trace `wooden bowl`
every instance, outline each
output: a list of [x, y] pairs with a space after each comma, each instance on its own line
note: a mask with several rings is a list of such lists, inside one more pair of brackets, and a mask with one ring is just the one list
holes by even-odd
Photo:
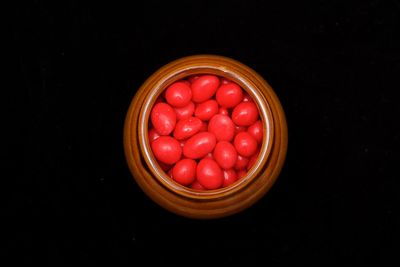
[[[147, 79], [137, 92], [131, 103], [126, 117], [124, 131], [124, 146], [127, 162], [133, 176], [137, 183], [150, 198], [164, 208], [176, 214], [191, 218], [206, 219], [224, 217], [246, 209], [263, 196], [271, 187], [277, 178], [285, 160], [287, 145], [287, 127], [284, 112], [277, 97], [268, 83], [253, 70], [239, 62], [229, 58], [211, 55], [198, 55], [178, 59], [164, 66]], [[194, 74], [212, 74], [224, 77], [237, 83], [251, 96], [258, 107], [264, 128], [264, 138], [258, 159], [247, 175], [230, 186], [216, 190], [198, 191], [178, 184], [165, 174], [158, 164], [151, 150], [148, 138], [148, 126], [151, 109], [159, 95], [173, 82]]]

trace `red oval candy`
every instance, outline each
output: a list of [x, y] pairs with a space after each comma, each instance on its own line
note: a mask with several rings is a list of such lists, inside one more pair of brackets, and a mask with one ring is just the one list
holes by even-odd
[[192, 96], [192, 92], [190, 86], [187, 84], [183, 82], [176, 82], [172, 84], [167, 88], [165, 95], [166, 100], [171, 106], [179, 108], [183, 107], [189, 104], [190, 101]]
[[209, 100], [202, 103], [198, 104], [195, 110], [195, 116], [204, 121], [207, 121], [216, 114], [218, 113], [218, 103], [214, 100]]
[[180, 184], [187, 186], [187, 185], [191, 184], [195, 181], [196, 177], [196, 174], [197, 164], [194, 160], [190, 159], [183, 159], [179, 161], [178, 161], [173, 168], [172, 175], [173, 175], [173, 179]]
[[192, 116], [194, 114], [195, 106], [193, 102], [189, 102], [189, 104], [184, 107], [180, 108], [176, 108], [174, 109], [176, 114], [176, 119], [178, 120], [188, 118]]
[[216, 144], [216, 139], [214, 135], [208, 132], [201, 132], [196, 134], [187, 140], [183, 148], [183, 152], [184, 156], [188, 158], [195, 159], [201, 158], [205, 156], [210, 152], [213, 151], [214, 148]]
[[261, 121], [259, 120], [252, 125], [248, 127], [247, 132], [255, 138], [258, 144], [261, 144], [263, 139], [263, 126]]
[[245, 132], [242, 132], [237, 134], [234, 140], [234, 145], [236, 149], [239, 154], [245, 157], [249, 157], [253, 155], [256, 152], [257, 148], [257, 142], [249, 133]]
[[151, 112], [151, 121], [156, 131], [161, 135], [168, 135], [174, 130], [176, 123], [176, 116], [175, 112], [171, 106], [165, 103], [157, 103], [153, 108]]
[[221, 141], [216, 144], [213, 154], [214, 160], [218, 163], [221, 168], [225, 169], [229, 169], [233, 168], [237, 160], [237, 151], [236, 151], [234, 146], [229, 142], [225, 141]]
[[219, 78], [213, 75], [205, 75], [201, 76], [197, 79], [193, 81], [191, 88], [192, 88], [192, 100], [197, 103], [199, 103], [209, 99], [214, 95], [220, 83]]
[[253, 124], [257, 121], [258, 117], [258, 110], [256, 105], [252, 102], [240, 102], [234, 109], [232, 113], [232, 119], [235, 124], [239, 126], [248, 126]]
[[199, 132], [202, 127], [202, 121], [199, 119], [195, 117], [190, 117], [190, 118], [179, 120], [176, 124], [175, 130], [174, 130], [173, 134], [176, 139], [179, 140], [185, 139], [190, 137]]
[[177, 140], [169, 136], [161, 136], [155, 140], [151, 143], [151, 147], [155, 157], [160, 161], [167, 164], [173, 164], [177, 162], [181, 157], [182, 152], [182, 148]]
[[210, 121], [208, 125], [208, 131], [214, 134], [218, 141], [230, 141], [233, 139], [235, 130], [235, 126], [231, 119], [228, 116], [224, 115], [216, 114], [218, 115], [213, 116]]
[[223, 170], [224, 181], [223, 182], [223, 187], [226, 187], [232, 184], [237, 181], [237, 173], [232, 169], [228, 169], [230, 170]]
[[205, 158], [200, 161], [197, 167], [197, 179], [198, 181], [204, 188], [209, 189], [216, 189], [221, 187], [223, 183], [224, 178], [223, 177], [223, 173], [220, 167], [219, 166], [213, 159]]
[[230, 83], [220, 86], [216, 93], [216, 99], [218, 103], [221, 107], [230, 108], [234, 107], [240, 103], [242, 101], [243, 95], [242, 89], [236, 84], [234, 83]]

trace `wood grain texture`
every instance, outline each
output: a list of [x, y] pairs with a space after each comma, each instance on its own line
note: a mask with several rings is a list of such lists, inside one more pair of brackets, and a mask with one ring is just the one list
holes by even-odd
[[[124, 146], [127, 163], [136, 182], [151, 199], [167, 210], [186, 217], [202, 219], [207, 219], [223, 217], [239, 212], [255, 203], [259, 199], [269, 190], [277, 178], [283, 165], [287, 149], [287, 128], [285, 116], [279, 100], [270, 86], [264, 79], [253, 70], [239, 62], [229, 58], [211, 55], [198, 55], [179, 59], [164, 66], [147, 79], [137, 92], [127, 112], [124, 129]], [[264, 128], [264, 139], [259, 158], [247, 175], [229, 187], [214, 190], [198, 191], [179, 185], [167, 176], [160, 168], [151, 151], [147, 136], [149, 117], [151, 109], [156, 99], [168, 85], [178, 80], [193, 74], [213, 74], [224, 77], [237, 83], [252, 96], [259, 109]]]

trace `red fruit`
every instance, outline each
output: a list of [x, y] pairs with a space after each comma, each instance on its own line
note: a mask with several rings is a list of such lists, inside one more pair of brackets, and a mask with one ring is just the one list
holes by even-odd
[[218, 114], [229, 116], [229, 111], [225, 108], [221, 107], [218, 112]]
[[230, 141], [232, 140], [234, 136], [235, 126], [231, 119], [228, 116], [224, 115], [216, 114], [218, 115], [213, 116], [210, 121], [208, 125], [208, 130], [209, 132], [214, 134], [217, 139], [217, 141]]
[[230, 83], [220, 86], [216, 93], [216, 99], [218, 103], [221, 107], [230, 108], [234, 107], [240, 103], [242, 101], [243, 95], [242, 89], [236, 84], [234, 83]]
[[245, 132], [242, 132], [237, 134], [234, 140], [234, 145], [238, 153], [243, 156], [248, 157], [252, 156], [256, 151], [257, 149], [257, 142], [254, 137], [252, 137], [249, 133]]
[[256, 105], [252, 102], [240, 102], [234, 109], [232, 113], [232, 119], [235, 124], [239, 126], [248, 126], [253, 124], [257, 121], [258, 117], [258, 110]]
[[223, 187], [226, 187], [232, 184], [236, 181], [237, 181], [237, 176], [236, 172], [232, 169], [228, 169], [230, 170], [224, 170], [223, 173], [224, 179], [223, 183]]
[[179, 120], [176, 125], [175, 129], [173, 133], [174, 137], [178, 140], [180, 140], [188, 138], [199, 132], [202, 127], [202, 121], [199, 119], [195, 117], [190, 117], [190, 118]]
[[237, 180], [238, 180], [244, 177], [247, 173], [245, 170], [239, 170], [237, 173]]
[[255, 138], [258, 144], [261, 144], [263, 139], [263, 126], [261, 121], [259, 120], [252, 125], [248, 127], [247, 132]]
[[196, 179], [196, 181], [192, 183], [190, 187], [195, 190], [205, 190], [205, 189]]
[[213, 159], [205, 158], [200, 161], [197, 167], [197, 179], [200, 184], [207, 189], [216, 189], [221, 187], [224, 179], [222, 170], [219, 166]]
[[193, 183], [195, 181], [196, 177], [196, 172], [197, 164], [194, 160], [190, 159], [182, 159], [175, 164], [172, 171], [173, 179], [180, 184], [186, 186]]
[[242, 170], [246, 168], [249, 161], [249, 159], [238, 154], [238, 155], [234, 168], [237, 170]]
[[216, 144], [216, 140], [215, 136], [211, 133], [207, 132], [201, 132], [196, 134], [187, 140], [183, 148], [183, 152], [184, 156], [188, 158], [195, 159], [201, 158], [205, 156], [210, 152], [213, 151], [214, 148]]
[[191, 88], [192, 88], [192, 100], [197, 103], [203, 102], [206, 100], [210, 99], [215, 93], [220, 83], [219, 78], [213, 75], [204, 75], [202, 76], [201, 76], [197, 79], [193, 81]]
[[160, 137], [152, 142], [151, 145], [152, 150], [156, 159], [164, 163], [169, 164], [173, 164], [177, 162], [181, 157], [182, 152], [182, 148], [177, 140], [169, 136], [160, 136]]
[[253, 165], [254, 165], [258, 158], [259, 154], [259, 150], [257, 150], [255, 154], [252, 156], [251, 157], [246, 168], [248, 170], [250, 170]]
[[151, 142], [160, 137], [160, 136], [154, 128], [153, 128], [149, 130], [148, 133], [149, 142], [151, 143]]
[[204, 121], [207, 121], [216, 114], [218, 113], [218, 103], [214, 100], [209, 100], [207, 101], [206, 101], [197, 105], [195, 111], [195, 116]]
[[176, 119], [178, 120], [188, 118], [192, 116], [194, 114], [195, 106], [193, 102], [189, 102], [189, 104], [184, 107], [180, 108], [174, 108], [176, 115]]
[[171, 106], [179, 108], [184, 107], [189, 104], [190, 101], [192, 96], [192, 92], [190, 87], [191, 86], [183, 82], [176, 82], [172, 84], [167, 88], [165, 95], [166, 100]]
[[153, 108], [151, 112], [151, 121], [156, 131], [161, 135], [168, 135], [174, 130], [176, 123], [176, 116], [175, 112], [171, 106], [165, 103], [157, 103]]
[[216, 144], [213, 154], [214, 160], [218, 163], [221, 168], [225, 169], [229, 169], [233, 168], [237, 160], [237, 151], [236, 151], [234, 146], [229, 142], [225, 141], [221, 141]]

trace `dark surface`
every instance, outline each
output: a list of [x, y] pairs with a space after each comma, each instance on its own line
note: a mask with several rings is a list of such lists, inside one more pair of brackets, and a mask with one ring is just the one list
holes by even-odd
[[[250, 264], [281, 265], [307, 263], [311, 265], [334, 265], [348, 263], [355, 265], [396, 265], [399, 248], [398, 174], [393, 173], [396, 153], [393, 148], [399, 141], [398, 98], [394, 97], [400, 72], [400, 1], [296, 1], [271, 1], [268, 5], [261, 2], [237, 1], [222, 4], [187, 1], [168, 10], [168, 5], [145, 0], [132, 7], [110, 2], [106, 4], [87, 4], [76, 1], [59, 4], [38, 1], [14, 7], [13, 37], [16, 54], [12, 54], [18, 75], [15, 104], [11, 112], [20, 111], [23, 120], [12, 125], [22, 139], [7, 144], [9, 156], [18, 156], [18, 163], [6, 160], [7, 168], [16, 174], [5, 212], [15, 219], [18, 231], [11, 231], [7, 252], [14, 259], [25, 262], [49, 262], [55, 266], [104, 263], [136, 263], [142, 259], [163, 265], [185, 263], [189, 260], [208, 265], [212, 258], [219, 264], [230, 266]], [[287, 160], [281, 175], [274, 187], [261, 201], [241, 214], [220, 220], [196, 221], [178, 217], [163, 210], [148, 199], [133, 181], [123, 155], [122, 132], [125, 114], [135, 91], [147, 77], [164, 64], [180, 57], [200, 53], [219, 54], [237, 59], [253, 68], [266, 78], [282, 101], [289, 125], [289, 147]], [[152, 257], [146, 257], [143, 251], [152, 252]]]

